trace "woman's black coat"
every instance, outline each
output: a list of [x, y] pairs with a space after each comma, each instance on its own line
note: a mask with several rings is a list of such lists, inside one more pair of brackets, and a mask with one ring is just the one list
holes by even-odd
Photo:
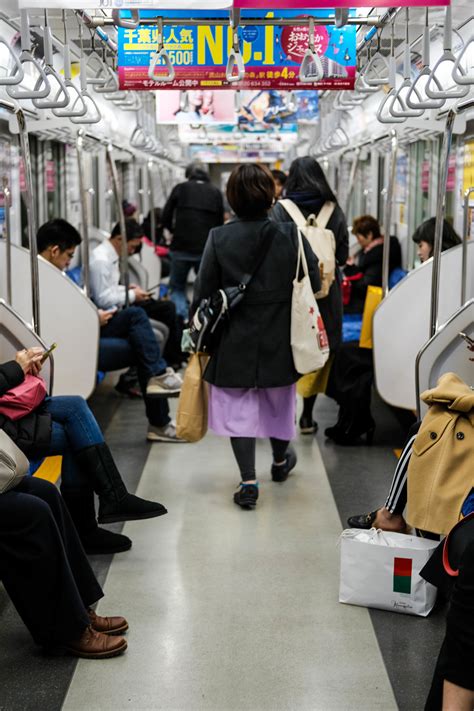
[[[35, 411], [18, 420], [14, 421], [0, 413], [0, 426], [27, 456], [34, 450], [36, 457], [42, 451], [46, 451], [51, 441], [52, 421], [50, 414]], [[15, 361], [10, 361], [0, 365], [0, 398], [9, 390], [21, 384], [25, 377], [21, 366]]]
[[[194, 305], [219, 289], [239, 285], [244, 274], [251, 273], [257, 255], [262, 251], [260, 246], [270, 230], [271, 240], [267, 254], [247, 288], [244, 298], [235, 308], [225, 326], [219, 345], [206, 370], [205, 379], [216, 386], [227, 388], [270, 388], [290, 385], [299, 378], [294, 366], [290, 342], [292, 283], [295, 277], [298, 248], [296, 228], [292, 224], [278, 225], [266, 218], [252, 221], [238, 219], [211, 231], [205, 249], [194, 291]], [[305, 238], [304, 247], [314, 293], [320, 288], [320, 281], [317, 260]]]
[[[359, 273], [363, 275], [361, 279], [352, 282], [350, 303], [345, 309], [345, 313], [361, 313], [363, 312], [368, 285], [378, 286], [382, 286], [383, 256], [383, 244], [378, 244], [370, 250], [366, 252], [360, 252], [357, 258], [357, 265], [346, 266], [345, 273], [348, 276]], [[390, 236], [389, 273], [401, 265], [401, 246], [396, 236]]]
[[[343, 312], [341, 288], [342, 279], [340, 271], [336, 268], [336, 277], [326, 298], [318, 299], [318, 305], [324, 322], [328, 337], [331, 351], [335, 351], [339, 346], [342, 340], [342, 318]], [[349, 242], [348, 230], [344, 214], [341, 208], [337, 205], [326, 227], [331, 230], [335, 236], [336, 248], [335, 256], [337, 265], [343, 266], [348, 258]], [[295, 194], [292, 198], [306, 218], [311, 214], [317, 215], [323, 206], [325, 201], [319, 198], [301, 201], [300, 202]], [[278, 222], [292, 222], [292, 219], [286, 210], [277, 202], [271, 213], [271, 218]]]

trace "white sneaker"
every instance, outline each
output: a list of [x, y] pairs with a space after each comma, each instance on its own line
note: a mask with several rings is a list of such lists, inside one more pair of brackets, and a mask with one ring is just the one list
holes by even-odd
[[184, 443], [187, 441], [178, 437], [176, 433], [176, 424], [172, 421], [167, 424], [167, 425], [160, 427], [149, 425], [147, 436], [147, 440], [153, 442], [165, 442]]
[[146, 394], [148, 396], [172, 397], [179, 395], [183, 383], [182, 379], [172, 368], [168, 367], [162, 375], [151, 377], [147, 385]]

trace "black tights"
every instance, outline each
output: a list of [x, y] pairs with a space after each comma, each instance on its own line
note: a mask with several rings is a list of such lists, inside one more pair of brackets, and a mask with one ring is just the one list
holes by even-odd
[[[233, 452], [240, 470], [242, 482], [256, 479], [255, 458], [256, 460], [256, 439], [248, 437], [231, 437], [230, 439]], [[280, 462], [284, 461], [286, 452], [289, 444], [289, 441], [274, 438], [270, 438], [274, 462]]]
[[313, 416], [313, 412], [314, 406], [318, 395], [313, 395], [308, 397], [303, 398], [303, 409], [302, 416], [307, 419], [312, 420]]

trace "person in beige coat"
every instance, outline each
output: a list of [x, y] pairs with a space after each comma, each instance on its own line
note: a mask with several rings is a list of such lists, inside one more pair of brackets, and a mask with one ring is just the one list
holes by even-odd
[[422, 398], [430, 407], [422, 423], [418, 423], [412, 427], [394, 473], [388, 496], [384, 506], [367, 514], [352, 516], [347, 520], [350, 527], [368, 529], [372, 527], [401, 532], [406, 531], [407, 523], [403, 515], [408, 498], [408, 522], [417, 528], [439, 534], [449, 531], [458, 520], [462, 512], [469, 513], [474, 502], [474, 490], [473, 473], [470, 466], [474, 444], [474, 391], [452, 372], [441, 377], [436, 388], [423, 393]]
[[412, 526], [423, 530], [446, 535], [459, 520], [464, 502], [469, 495], [474, 486], [473, 454], [474, 450], [474, 390], [453, 373], [446, 373], [441, 376], [436, 387], [423, 393], [421, 398], [429, 407], [413, 445], [413, 450], [408, 469], [408, 495], [407, 522]]

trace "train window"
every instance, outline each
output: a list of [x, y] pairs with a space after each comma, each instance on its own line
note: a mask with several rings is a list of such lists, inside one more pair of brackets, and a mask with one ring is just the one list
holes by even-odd
[[[0, 137], [0, 181], [2, 181], [4, 176], [7, 178], [9, 185], [11, 191], [12, 189], [11, 183], [12, 179], [12, 157], [10, 145], [10, 141], [6, 138]], [[4, 196], [3, 190], [0, 194], [0, 237], [3, 237], [5, 221]]]
[[44, 165], [44, 180], [46, 203], [46, 219], [53, 219], [62, 216], [64, 208], [63, 200], [64, 192], [61, 188], [61, 184], [64, 179], [64, 172], [63, 168], [64, 160], [64, 145], [56, 142], [47, 141], [44, 145], [45, 158]]

